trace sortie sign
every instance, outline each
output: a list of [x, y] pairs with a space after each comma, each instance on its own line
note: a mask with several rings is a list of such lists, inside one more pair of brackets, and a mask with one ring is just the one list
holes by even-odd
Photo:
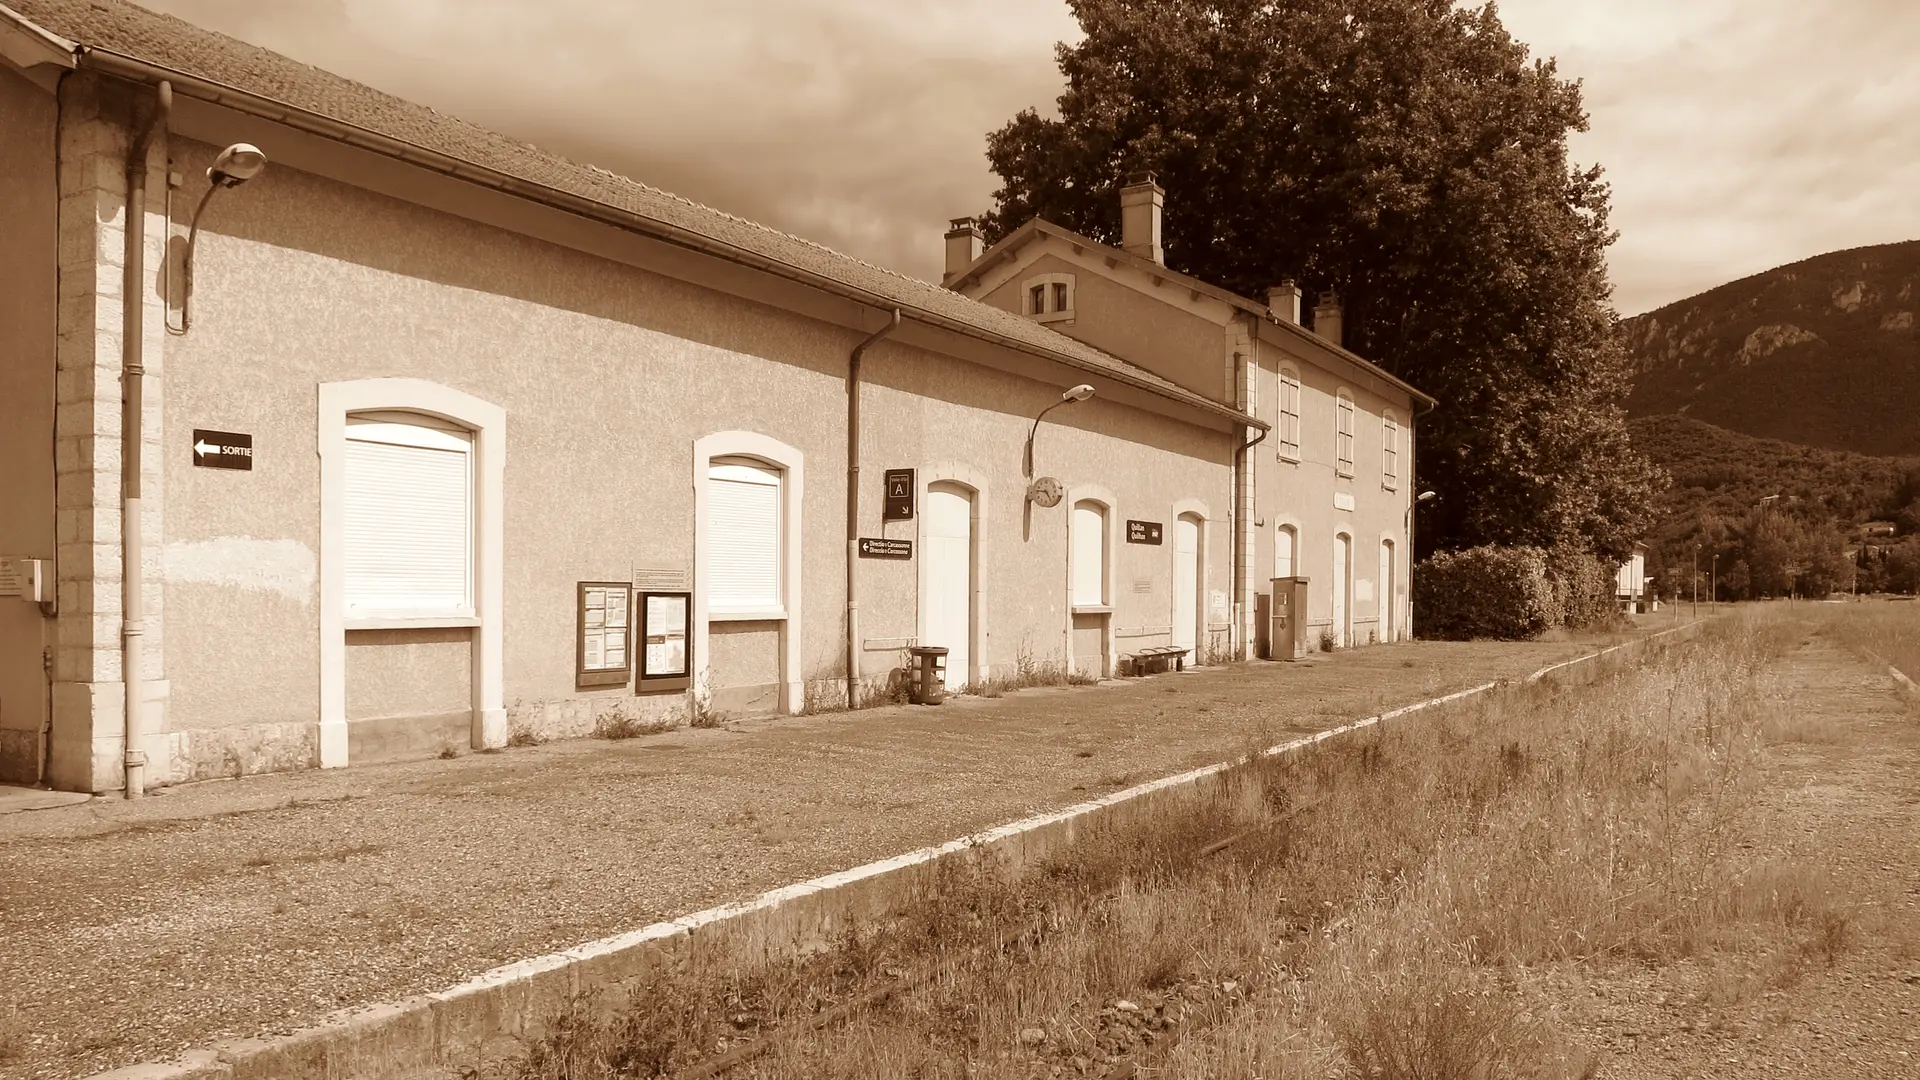
[[252, 438], [251, 434], [193, 429], [193, 461], [196, 466], [247, 471], [251, 471], [253, 456]]

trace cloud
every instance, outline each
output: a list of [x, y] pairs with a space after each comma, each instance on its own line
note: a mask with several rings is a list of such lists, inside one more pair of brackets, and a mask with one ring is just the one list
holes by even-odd
[[1614, 223], [1622, 234], [1610, 257], [1617, 304], [1625, 314], [1642, 311], [1783, 263], [1851, 246], [1920, 238], [1920, 124], [1920, 66], [1912, 62], [1913, 43], [1920, 40], [1920, 6], [1905, 0], [1860, 0], [1823, 6], [1780, 0], [1615, 0], [1610, 4], [1510, 0], [1499, 7], [1509, 28], [1539, 55], [1557, 55], [1563, 76], [1583, 78], [1592, 129], [1572, 142], [1576, 158], [1605, 164], [1614, 190]]
[[[1065, 4], [1046, 0], [648, 0], [145, 0], [153, 6], [508, 134], [915, 276], [937, 280], [946, 218], [987, 209], [996, 182], [984, 161], [984, 135], [1028, 105], [1049, 109], [1061, 89], [1052, 44], [1078, 35]], [[1573, 141], [1575, 159], [1607, 166], [1621, 238], [1610, 257], [1618, 307], [1632, 314], [1769, 267], [1837, 248], [1920, 237], [1920, 69], [1910, 58], [1920, 34], [1920, 5], [1907, 0], [1855, 0], [1825, 5], [1786, 0], [1504, 0], [1499, 10], [1515, 36], [1583, 82], [1593, 128]]]

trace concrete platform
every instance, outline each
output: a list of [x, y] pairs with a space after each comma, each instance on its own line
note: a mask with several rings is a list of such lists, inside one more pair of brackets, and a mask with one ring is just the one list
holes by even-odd
[[55, 791], [37, 788], [0, 785], [0, 815], [61, 807], [89, 801], [94, 797], [86, 793]]

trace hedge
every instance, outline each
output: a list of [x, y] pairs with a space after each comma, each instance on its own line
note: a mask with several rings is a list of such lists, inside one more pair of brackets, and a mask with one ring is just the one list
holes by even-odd
[[1420, 637], [1457, 640], [1479, 639], [1526, 640], [1554, 627], [1590, 628], [1619, 620], [1615, 599], [1615, 571], [1603, 560], [1579, 550], [1487, 546], [1436, 554], [1414, 567], [1412, 584], [1416, 627]]

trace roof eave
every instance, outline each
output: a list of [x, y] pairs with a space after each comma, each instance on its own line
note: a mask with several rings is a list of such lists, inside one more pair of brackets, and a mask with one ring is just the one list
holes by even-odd
[[25, 70], [42, 65], [51, 65], [70, 70], [76, 68], [76, 57], [80, 49], [78, 44], [41, 27], [6, 5], [0, 3], [0, 56]]
[[460, 179], [813, 287], [881, 310], [898, 309], [916, 322], [1059, 363], [1231, 421], [1263, 429], [1268, 425], [1251, 416], [1200, 395], [1165, 387], [1062, 351], [1053, 350], [975, 326], [658, 219], [459, 158], [303, 108], [108, 49], [76, 44], [72, 54], [78, 65], [118, 78], [145, 83], [170, 81], [178, 93]]

